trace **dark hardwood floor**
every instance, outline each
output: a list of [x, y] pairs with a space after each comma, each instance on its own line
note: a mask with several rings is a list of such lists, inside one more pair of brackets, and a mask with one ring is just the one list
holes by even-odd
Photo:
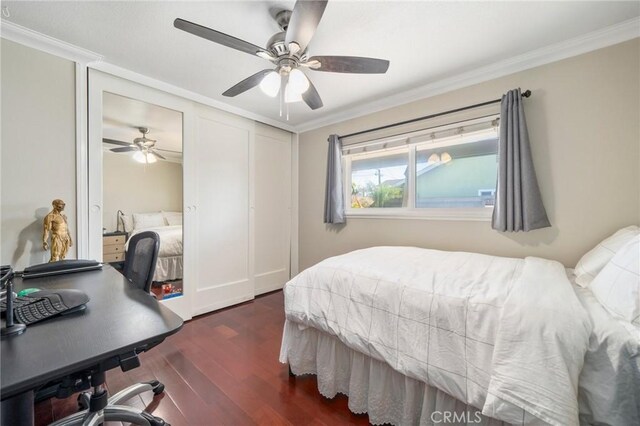
[[[346, 397], [341, 395], [329, 400], [318, 394], [315, 376], [289, 378], [287, 366], [278, 362], [279, 351], [284, 320], [283, 294], [279, 291], [257, 298], [251, 302], [198, 317], [186, 323], [181, 331], [141, 357], [142, 366], [126, 373], [119, 370], [110, 370], [107, 375], [107, 385], [111, 394], [137, 382], [158, 379], [166, 385], [165, 393], [154, 397], [150, 391], [131, 400], [127, 404], [143, 408], [175, 426], [190, 425], [282, 425], [286, 424], [303, 425], [369, 424], [367, 415], [354, 415], [348, 410]], [[63, 400], [53, 399], [36, 404], [36, 425], [45, 425], [76, 411], [76, 396]]]

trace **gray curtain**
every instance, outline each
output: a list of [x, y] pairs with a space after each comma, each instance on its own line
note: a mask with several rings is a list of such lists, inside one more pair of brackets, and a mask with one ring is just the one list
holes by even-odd
[[335, 224], [345, 223], [344, 190], [343, 186], [342, 165], [342, 144], [337, 135], [331, 135], [328, 140], [328, 146], [327, 169], [324, 214], [324, 223]]
[[499, 162], [495, 205], [492, 221], [492, 228], [504, 232], [528, 231], [551, 226], [548, 219], [542, 200], [533, 164], [520, 89], [510, 91], [502, 97], [501, 104], [499, 148], [498, 152]]

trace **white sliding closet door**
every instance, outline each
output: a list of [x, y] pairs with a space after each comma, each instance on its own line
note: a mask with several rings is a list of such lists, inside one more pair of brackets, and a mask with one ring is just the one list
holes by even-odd
[[291, 133], [274, 128], [260, 123], [256, 123], [255, 148], [255, 295], [279, 289], [289, 280], [290, 274], [291, 199]]
[[195, 215], [196, 228], [193, 242], [195, 246], [195, 286], [192, 297], [192, 314], [197, 315], [254, 298], [253, 261], [254, 257], [252, 240], [253, 230], [253, 152], [255, 122], [203, 106], [197, 109], [195, 146], [190, 154], [185, 149], [185, 155], [192, 155], [191, 162], [194, 166], [190, 181], [185, 184], [193, 186], [195, 203], [187, 206], [187, 211]]

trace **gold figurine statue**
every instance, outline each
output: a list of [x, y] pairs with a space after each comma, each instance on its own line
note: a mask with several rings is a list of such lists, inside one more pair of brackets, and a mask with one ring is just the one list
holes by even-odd
[[69, 249], [73, 244], [68, 228], [66, 215], [62, 213], [65, 207], [65, 202], [59, 199], [52, 200], [53, 209], [44, 217], [43, 242], [43, 248], [45, 251], [49, 249], [48, 238], [51, 233], [51, 257], [49, 262], [64, 260]]

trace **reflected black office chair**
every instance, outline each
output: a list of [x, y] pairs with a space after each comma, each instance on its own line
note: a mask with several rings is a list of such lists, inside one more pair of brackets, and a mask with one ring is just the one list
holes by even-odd
[[129, 239], [126, 255], [123, 273], [128, 280], [132, 282], [135, 287], [142, 289], [149, 294], [150, 292], [157, 261], [159, 251], [160, 237], [156, 232], [146, 231], [134, 235]]
[[[150, 391], [157, 395], [164, 391], [164, 385], [156, 380], [134, 384], [108, 398], [104, 407], [100, 408], [92, 401], [102, 398], [107, 395], [103, 389], [104, 379], [104, 372], [101, 372], [91, 377], [93, 392], [84, 392], [77, 398], [81, 409], [92, 408], [90, 413], [83, 411], [74, 414], [52, 424], [49, 426], [92, 425], [107, 421], [123, 421], [135, 424], [156, 426], [167, 425], [163, 420], [137, 408], [118, 405], [143, 392]], [[132, 285], [143, 290], [151, 295], [150, 291], [156, 266], [160, 243], [160, 238], [157, 233], [149, 231], [136, 234], [129, 239], [123, 273]], [[147, 350], [155, 345], [148, 345], [141, 350]], [[134, 368], [140, 364], [136, 358], [137, 365], [130, 367]]]

